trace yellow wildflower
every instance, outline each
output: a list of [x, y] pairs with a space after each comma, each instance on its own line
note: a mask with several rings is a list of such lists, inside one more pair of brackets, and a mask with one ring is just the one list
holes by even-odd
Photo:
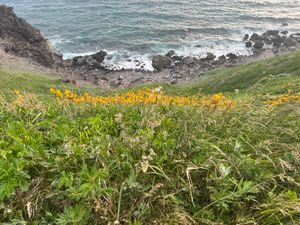
[[20, 90], [16, 90], [13, 92], [17, 95], [21, 95], [21, 91]]
[[194, 106], [207, 107], [213, 109], [225, 110], [233, 108], [235, 104], [232, 100], [228, 99], [222, 94], [217, 94], [210, 96], [169, 96], [164, 94], [161, 87], [153, 90], [148, 88], [134, 92], [135, 91], [131, 91], [121, 95], [115, 96], [92, 96], [88, 93], [85, 93], [81, 96], [77, 95], [69, 90], [65, 90], [62, 92], [56, 89], [51, 89], [50, 93], [54, 94], [57, 97], [62, 97], [72, 101], [78, 104], [84, 103], [97, 104], [111, 104], [134, 105], [150, 105], [154, 104], [165, 105], [188, 106]]
[[216, 94], [212, 96], [212, 101], [216, 102], [220, 100], [223, 96], [222, 94]]

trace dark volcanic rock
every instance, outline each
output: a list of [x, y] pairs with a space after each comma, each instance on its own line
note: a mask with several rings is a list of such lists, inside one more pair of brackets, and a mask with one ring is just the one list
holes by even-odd
[[17, 17], [14, 13], [13, 8], [2, 5], [0, 7], [0, 45], [4, 48], [6, 52], [9, 52], [21, 57], [28, 58], [44, 66], [51, 67], [56, 66], [60, 66], [62, 63], [62, 56], [56, 49], [52, 47], [49, 43], [43, 36], [40, 31], [33, 27], [23, 19]]
[[263, 39], [261, 40], [268, 44], [271, 44], [275, 42], [278, 43], [283, 42], [283, 37], [279, 35], [279, 30], [270, 30], [262, 34], [261, 38]]
[[237, 59], [238, 57], [239, 56], [233, 53], [229, 53], [225, 56], [228, 57], [230, 59]]
[[274, 39], [273, 42], [273, 47], [278, 48], [281, 46], [284, 41], [284, 38], [282, 37], [278, 37]]
[[216, 60], [216, 55], [213, 54], [208, 52], [206, 57], [205, 60], [210, 61], [214, 60], [215, 58]]
[[91, 55], [98, 63], [102, 62], [101, 63], [105, 60], [106, 55], [107, 57], [107, 52], [100, 50], [102, 51], [99, 51], [95, 54]]
[[264, 46], [264, 42], [262, 41], [258, 41], [254, 43], [256, 44], [253, 45], [253, 48], [258, 49], [262, 49]]
[[267, 36], [265, 37], [271, 36], [275, 36], [279, 35], [280, 30], [279, 32], [279, 30], [269, 30], [265, 32], [262, 36]]
[[261, 36], [256, 33], [253, 33], [250, 38], [250, 41], [258, 41], [262, 39], [263, 38], [259, 37]]
[[159, 71], [161, 71], [163, 69], [168, 68], [171, 64], [172, 62], [170, 58], [166, 56], [160, 55], [156, 55], [158, 56], [154, 56], [152, 60], [152, 64], [153, 68], [154, 68]]
[[166, 55], [167, 57], [171, 57], [175, 55], [177, 53], [173, 50], [170, 50]]
[[194, 58], [189, 56], [186, 57], [185, 56], [182, 60], [182, 63], [188, 66], [190, 66], [194, 64], [195, 62]]
[[282, 36], [283, 35], [287, 35], [289, 33], [286, 29], [285, 31], [281, 31]]
[[245, 34], [243, 38], [243, 40], [244, 42], [249, 40], [249, 36], [250, 38], [249, 34]]
[[219, 57], [218, 58], [218, 63], [220, 64], [224, 64], [226, 61], [226, 57], [227, 56], [223, 55]]
[[296, 34], [291, 34], [290, 37], [291, 38], [297, 41], [298, 42], [300, 42], [300, 33], [294, 33]]
[[80, 56], [73, 58], [72, 66], [75, 67], [80, 67], [87, 66], [93, 68], [97, 68], [101, 67], [102, 62], [105, 60], [105, 56], [108, 54], [106, 52], [101, 50], [96, 53], [92, 55], [84, 56]]
[[175, 61], [179, 61], [183, 59], [183, 56], [178, 56], [174, 55], [173, 57], [172, 55], [172, 60]]
[[252, 42], [251, 41], [247, 41], [245, 44], [245, 45], [247, 48], [251, 48], [252, 46]]
[[290, 38], [286, 38], [283, 42], [283, 45], [289, 47], [291, 47], [297, 45], [297, 41], [291, 37], [288, 37]]

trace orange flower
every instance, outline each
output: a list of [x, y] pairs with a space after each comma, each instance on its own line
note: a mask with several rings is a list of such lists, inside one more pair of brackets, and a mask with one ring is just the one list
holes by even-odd
[[115, 96], [93, 96], [88, 93], [85, 93], [81, 96], [78, 95], [69, 90], [65, 90], [62, 92], [54, 88], [50, 89], [50, 93], [54, 94], [56, 97], [65, 98], [74, 102], [77, 104], [83, 103], [100, 104], [112, 104], [135, 105], [149, 105], [154, 104], [165, 105], [188, 106], [197, 106], [206, 107], [212, 109], [225, 110], [233, 108], [235, 104], [232, 100], [228, 99], [222, 94], [217, 94], [210, 96], [169, 96], [164, 94], [161, 87], [153, 90], [148, 88], [137, 91], [138, 92], [131, 91], [121, 95]]
[[216, 94], [212, 96], [212, 101], [216, 102], [222, 99], [223, 97], [223, 95], [221, 94]]

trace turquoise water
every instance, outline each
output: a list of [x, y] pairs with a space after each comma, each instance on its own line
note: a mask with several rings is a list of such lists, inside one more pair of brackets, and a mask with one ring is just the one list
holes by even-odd
[[[135, 58], [143, 60], [146, 64], [146, 68], [150, 68], [150, 59], [152, 55], [166, 52], [172, 49], [183, 55], [201, 55], [208, 51], [213, 52], [219, 55], [230, 51], [243, 54], [248, 52], [241, 41], [242, 36], [247, 32], [261, 32], [267, 29], [287, 29], [291, 31], [300, 31], [300, 1], [296, 0], [186, 0], [90, 0], [84, 1], [80, 0], [0, 0], [0, 2], [14, 7], [16, 13], [40, 29], [59, 50], [63, 53], [65, 58], [94, 52], [100, 49], [108, 50], [112, 58], [105, 63], [114, 63], [128, 68], [136, 66], [127, 58]], [[289, 26], [284, 28], [282, 24], [288, 22]]]

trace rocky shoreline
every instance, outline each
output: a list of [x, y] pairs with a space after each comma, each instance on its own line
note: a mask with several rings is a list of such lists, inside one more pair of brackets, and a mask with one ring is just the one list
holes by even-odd
[[153, 72], [145, 71], [144, 72], [142, 62], [134, 62], [141, 65], [139, 70], [116, 70], [113, 68], [106, 68], [103, 64], [106, 57], [109, 57], [106, 52], [101, 50], [95, 54], [86, 56], [79, 56], [69, 60], [63, 60], [62, 55], [54, 48], [49, 43], [43, 36], [40, 31], [33, 27], [23, 19], [19, 18], [14, 14], [13, 9], [2, 5], [0, 8], [0, 47], [4, 52], [28, 59], [45, 67], [51, 69], [53, 73], [59, 74], [65, 82], [76, 84], [76, 82], [82, 80], [103, 87], [126, 87], [142, 83], [157, 82], [164, 82], [172, 84], [190, 80], [203, 75], [210, 70], [223, 67], [231, 67], [262, 58], [267, 58], [295, 50], [300, 48], [300, 33], [295, 33], [291, 34], [286, 30], [281, 31], [277, 30], [269, 30], [262, 34], [246, 34], [241, 40], [249, 51], [249, 55], [239, 55], [234, 53], [230, 53], [218, 57], [212, 53], [208, 52], [205, 57], [186, 57], [179, 55], [173, 50], [169, 51], [166, 55], [160, 55], [154, 56], [152, 60]]

